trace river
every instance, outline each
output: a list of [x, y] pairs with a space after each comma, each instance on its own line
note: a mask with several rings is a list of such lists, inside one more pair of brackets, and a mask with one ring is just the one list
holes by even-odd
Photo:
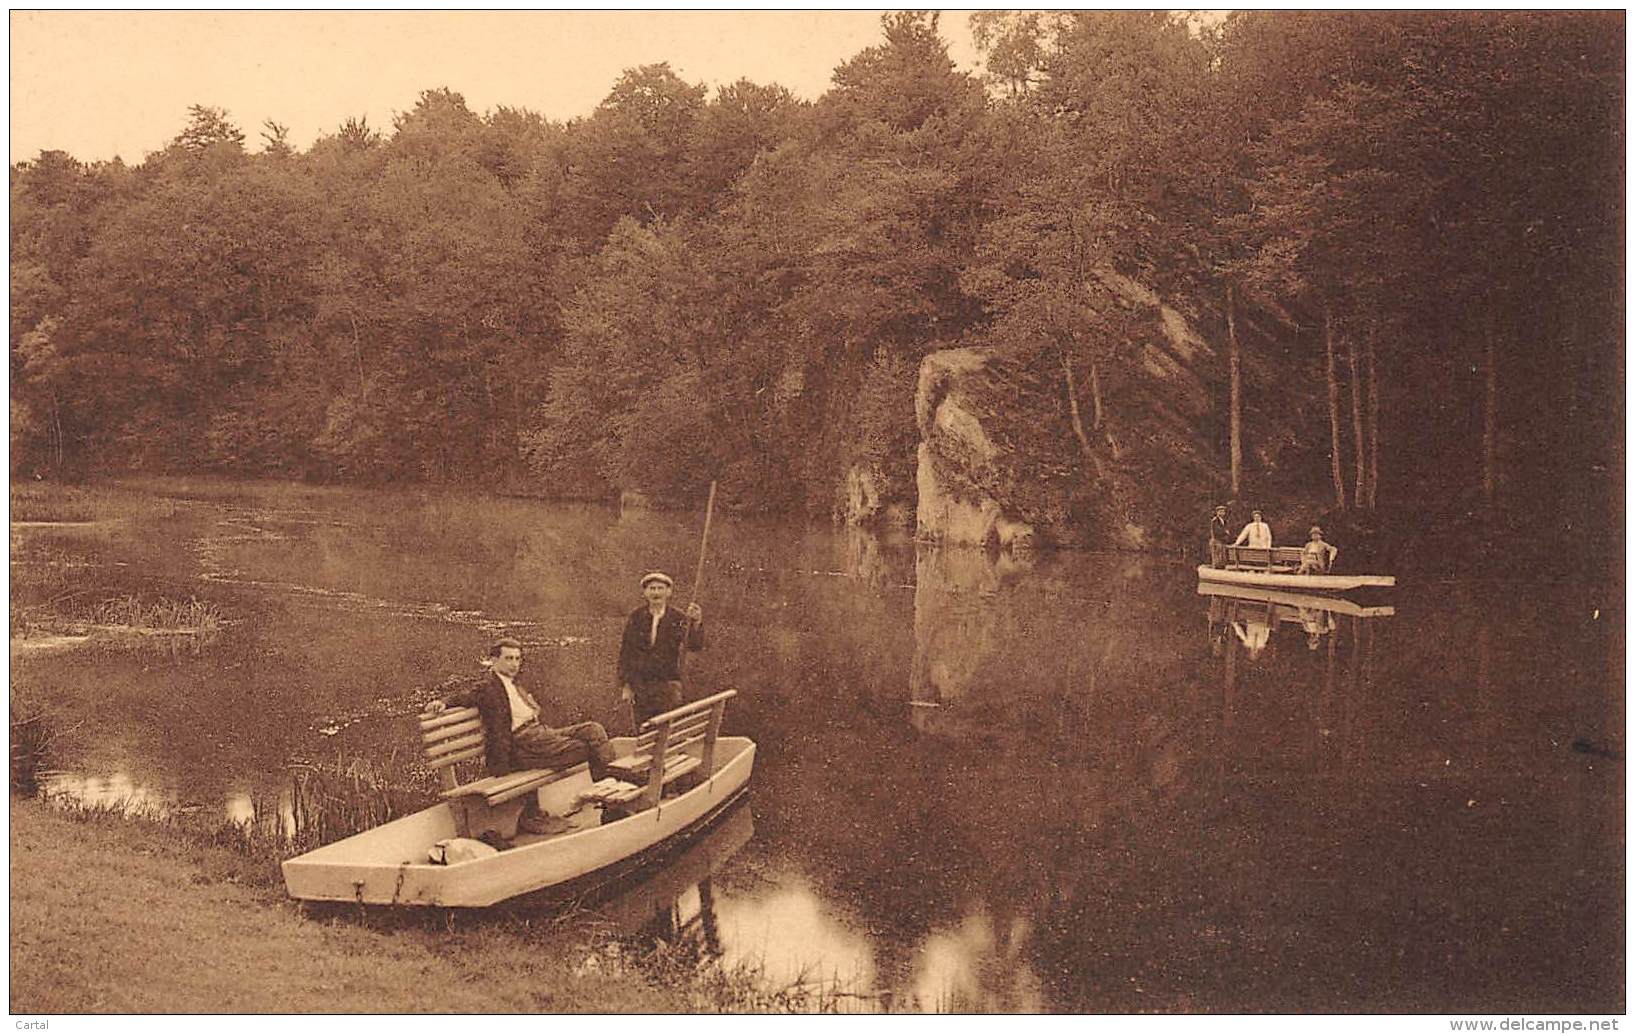
[[[854, 1009], [1044, 1012], [1622, 1012], [1624, 961], [1623, 605], [1562, 586], [1416, 583], [1345, 606], [1202, 595], [1192, 567], [1177, 561], [1063, 552], [1022, 559], [918, 546], [908, 538], [716, 516], [701, 590], [709, 645], [688, 664], [692, 695], [736, 687], [725, 728], [759, 744], [750, 805], [610, 907], [642, 936], [698, 939], [713, 956], [758, 967], [768, 981], [827, 980]], [[501, 633], [525, 642], [522, 682], [621, 732], [612, 674], [617, 637], [644, 570], [667, 569], [690, 598], [702, 515], [445, 494], [203, 482], [147, 487], [127, 518], [69, 526], [13, 526], [12, 563], [71, 567], [83, 590], [210, 600], [226, 620], [213, 640], [176, 647], [95, 640], [75, 648], [12, 650], [13, 686], [49, 696], [79, 727], [52, 787], [63, 793], [243, 818], [288, 787], [290, 762], [410, 753], [413, 712], [446, 674], [474, 671], [485, 644]]]

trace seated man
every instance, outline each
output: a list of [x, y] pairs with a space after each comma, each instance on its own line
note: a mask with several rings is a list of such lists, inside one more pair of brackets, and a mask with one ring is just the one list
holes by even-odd
[[[450, 706], [477, 706], [483, 723], [486, 767], [491, 777], [532, 768], [563, 768], [587, 761], [593, 782], [608, 775], [607, 765], [615, 756], [603, 726], [591, 721], [558, 728], [543, 723], [539, 702], [514, 681], [522, 663], [522, 646], [516, 639], [502, 638], [492, 643], [485, 661], [491, 672], [468, 685], [428, 704], [427, 713], [435, 714]], [[563, 832], [572, 827], [562, 819], [540, 812], [535, 794], [528, 794], [518, 829], [535, 835]]]
[[1296, 573], [1302, 575], [1326, 573], [1330, 569], [1337, 554], [1337, 548], [1325, 542], [1321, 528], [1314, 525], [1309, 531], [1310, 539], [1302, 548], [1300, 565]]

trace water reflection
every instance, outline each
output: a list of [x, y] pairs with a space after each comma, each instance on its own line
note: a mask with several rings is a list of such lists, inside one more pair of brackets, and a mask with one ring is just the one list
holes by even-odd
[[1032, 557], [967, 549], [948, 549], [922, 544], [916, 549], [914, 611], [915, 651], [909, 682], [912, 723], [923, 732], [942, 726], [936, 709], [959, 700], [970, 690], [978, 672], [1025, 632], [1014, 625], [1015, 607], [1002, 594], [1006, 587], [1017, 583], [1035, 565]]
[[1337, 630], [1337, 617], [1349, 617], [1353, 619], [1391, 617], [1395, 612], [1394, 607], [1386, 605], [1361, 605], [1349, 599], [1201, 582], [1197, 591], [1208, 598], [1208, 635], [1211, 653], [1218, 658], [1226, 654], [1229, 632], [1244, 649], [1250, 660], [1258, 659], [1270, 646], [1273, 631], [1286, 623], [1297, 627], [1304, 634], [1306, 649], [1316, 651], [1323, 645], [1324, 638]]
[[1035, 1013], [1045, 1010], [1043, 987], [1026, 959], [1033, 928], [1027, 919], [1013, 916], [1007, 923], [981, 912], [966, 916], [957, 927], [929, 935], [920, 953], [920, 966], [913, 979], [914, 1007], [923, 1011], [946, 1012], [1011, 1012]]
[[772, 990], [798, 985], [819, 991], [827, 1000], [852, 1001], [868, 999], [873, 983], [868, 939], [837, 921], [822, 896], [796, 873], [767, 874], [723, 888], [715, 875], [750, 842], [755, 830], [750, 806], [741, 804], [685, 850], [663, 862], [636, 884], [594, 907], [597, 913], [612, 922], [624, 937], [645, 948], [660, 943], [694, 962], [715, 962], [729, 971], [741, 968], [761, 975]]
[[622, 890], [594, 908], [598, 914], [611, 921], [621, 933], [649, 943], [661, 941], [671, 945], [691, 944], [702, 958], [719, 958], [722, 953], [712, 876], [753, 838], [754, 822], [749, 804], [740, 804], [680, 853], [670, 858], [630, 888]]
[[727, 966], [746, 965], [760, 971], [771, 989], [800, 985], [816, 988], [830, 995], [844, 994], [847, 1001], [868, 1000], [875, 990], [873, 947], [868, 937], [855, 926], [845, 922], [835, 913], [835, 903], [800, 875], [791, 873], [778, 877], [774, 886], [747, 896], [719, 895], [716, 902], [722, 935], [723, 961]]
[[275, 795], [259, 795], [248, 789], [240, 789], [230, 794], [226, 803], [225, 818], [231, 824], [272, 834], [285, 841], [293, 841], [301, 832], [293, 789], [283, 789]]
[[116, 771], [106, 776], [79, 772], [53, 772], [40, 777], [40, 789], [45, 797], [95, 811], [108, 811], [142, 818], [163, 819], [186, 816], [192, 819], [213, 819], [222, 823], [274, 834], [286, 840], [293, 839], [298, 831], [292, 791], [287, 789], [274, 793], [259, 793], [247, 787], [229, 788], [215, 809], [185, 797], [176, 789], [139, 780], [126, 772]]
[[[820, 979], [845, 986], [844, 1008], [1087, 1011], [1614, 1010], [1622, 982], [1622, 621], [1608, 607], [1529, 587], [1438, 587], [1435, 595], [1394, 597], [1411, 621], [1346, 601], [1208, 590], [1189, 568], [1147, 558], [1052, 554], [1023, 558], [716, 515], [705, 578], [711, 642], [687, 667], [694, 688], [738, 687], [728, 726], [757, 739], [755, 838], [729, 824], [609, 906], [627, 937], [687, 945], [701, 958], [760, 966], [771, 984]], [[89, 732], [61, 762], [85, 774], [58, 783], [90, 798], [203, 807], [231, 821], [286, 822], [290, 760], [381, 760], [413, 754], [412, 712], [431, 684], [473, 665], [493, 629], [521, 629], [529, 648], [522, 679], [585, 717], [616, 725], [612, 648], [642, 569], [693, 573], [701, 516], [405, 493], [246, 491], [80, 544], [74, 558], [108, 579], [164, 578], [170, 596], [196, 591], [238, 619], [200, 656], [80, 649], [14, 658], [13, 680], [53, 702]]]
[[127, 772], [117, 771], [107, 776], [86, 775], [72, 772], [47, 773], [40, 780], [41, 791], [48, 797], [62, 797], [86, 808], [134, 815], [162, 817], [169, 813], [173, 805], [171, 795], [152, 785], [138, 782]]

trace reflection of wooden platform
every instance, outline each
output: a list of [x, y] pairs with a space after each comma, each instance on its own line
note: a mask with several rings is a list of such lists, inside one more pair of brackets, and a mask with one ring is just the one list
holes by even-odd
[[699, 837], [698, 841], [662, 864], [651, 877], [595, 907], [596, 911], [626, 933], [633, 933], [651, 921], [653, 917], [670, 911], [687, 892], [706, 880], [751, 840], [754, 831], [753, 816], [747, 803], [734, 809], [713, 828]]
[[1200, 582], [1196, 588], [1199, 595], [1239, 600], [1244, 602], [1279, 605], [1308, 610], [1320, 610], [1356, 617], [1378, 617], [1393, 616], [1395, 612], [1393, 606], [1363, 606], [1345, 598], [1298, 593], [1290, 591], [1211, 582]]

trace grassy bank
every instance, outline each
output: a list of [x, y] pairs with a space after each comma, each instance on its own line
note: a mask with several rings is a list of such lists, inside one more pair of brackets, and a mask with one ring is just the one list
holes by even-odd
[[242, 853], [180, 836], [162, 825], [102, 815], [63, 814], [38, 801], [13, 798], [11, 816], [11, 1008], [12, 1013], [249, 1012], [686, 1012], [700, 1007], [687, 990], [659, 985], [631, 972], [611, 973], [583, 965], [597, 945], [595, 925], [580, 917], [545, 921], [426, 911], [412, 915], [305, 911], [259, 877]]

